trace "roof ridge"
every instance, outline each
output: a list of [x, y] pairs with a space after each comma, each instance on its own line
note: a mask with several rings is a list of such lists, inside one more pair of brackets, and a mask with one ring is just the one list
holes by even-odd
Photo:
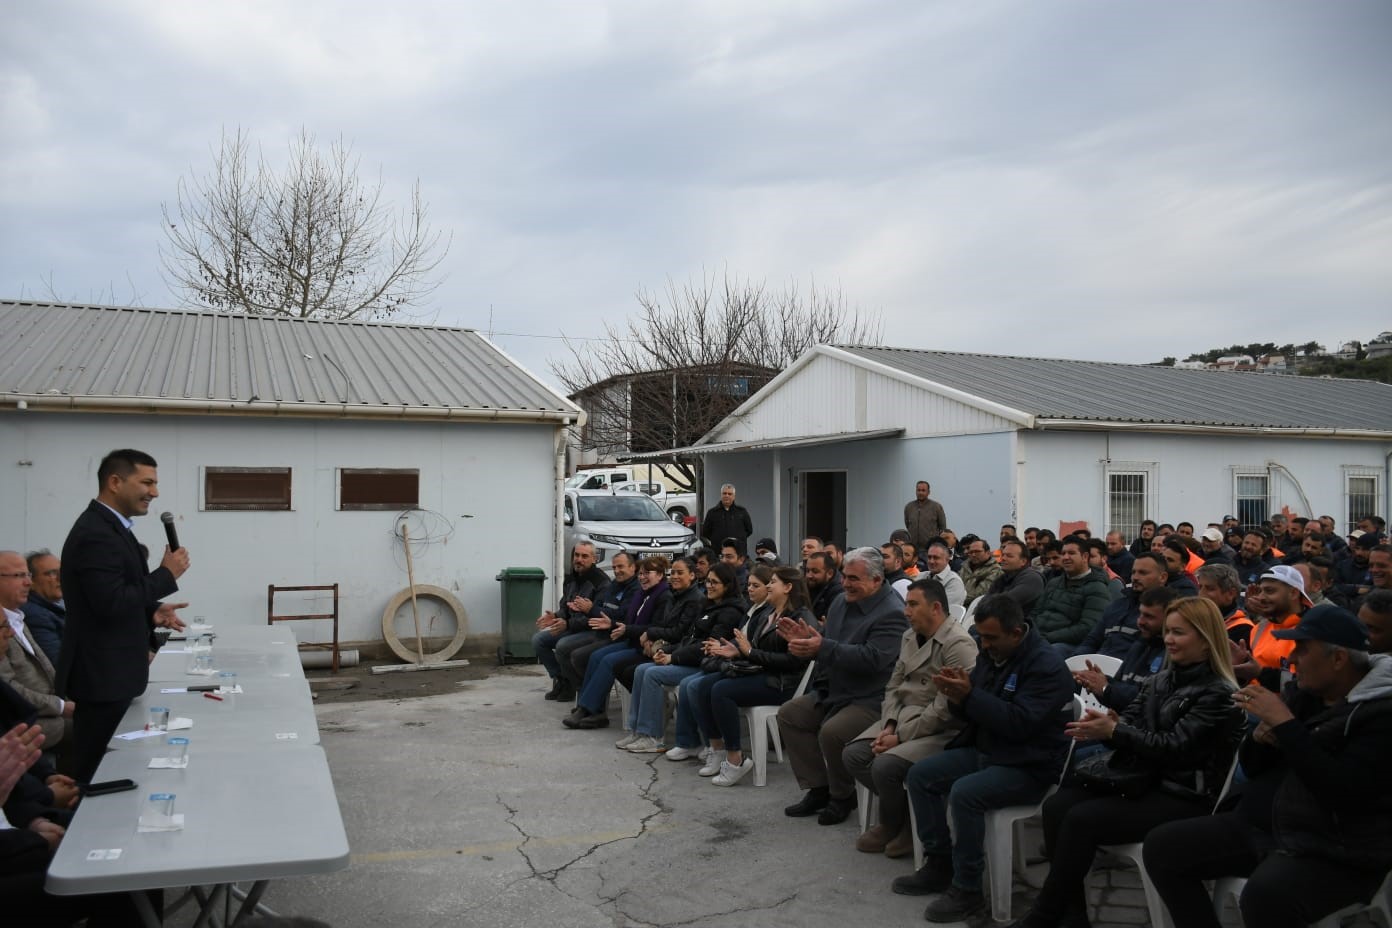
[[163, 307], [125, 306], [97, 303], [84, 303], [6, 298], [0, 298], [0, 306], [29, 307], [43, 309], [72, 309], [143, 313], [161, 315], [174, 315], [261, 319], [284, 322], [371, 327], [411, 328], [476, 333], [477, 329], [467, 327], [434, 325], [415, 322], [397, 322], [389, 320], [327, 319], [312, 317], [298, 317], [287, 314], [234, 312], [193, 307]]

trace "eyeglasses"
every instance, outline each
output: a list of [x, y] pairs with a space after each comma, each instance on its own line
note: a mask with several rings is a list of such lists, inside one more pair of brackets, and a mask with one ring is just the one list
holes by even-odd
[[16, 572], [0, 574], [0, 578], [11, 579], [32, 579], [32, 574], [27, 571], [24, 572]]

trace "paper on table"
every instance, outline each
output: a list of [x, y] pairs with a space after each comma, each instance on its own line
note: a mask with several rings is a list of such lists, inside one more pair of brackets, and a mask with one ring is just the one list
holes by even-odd
[[167, 727], [167, 731], [183, 730], [193, 727], [193, 720], [181, 716], [176, 718], [171, 718]]
[[188, 758], [177, 759], [166, 757], [151, 758], [148, 764], [148, 769], [183, 769], [188, 767]]
[[162, 694], [172, 694], [187, 693], [188, 691], [187, 687], [173, 687], [169, 688], [161, 688], [159, 692]]
[[182, 830], [184, 825], [184, 813], [175, 813], [166, 820], [162, 821], [156, 820], [148, 820], [142, 816], [138, 823], [137, 832], [165, 832]]
[[189, 675], [208, 676], [212, 676], [219, 672], [211, 668], [207, 669], [195, 669], [188, 669], [185, 673]]
[[164, 731], [159, 729], [144, 729], [115, 735], [116, 739], [131, 741], [164, 734]]
[[233, 695], [242, 694], [243, 690], [240, 684], [232, 686], [219, 686], [216, 692], [222, 695]]

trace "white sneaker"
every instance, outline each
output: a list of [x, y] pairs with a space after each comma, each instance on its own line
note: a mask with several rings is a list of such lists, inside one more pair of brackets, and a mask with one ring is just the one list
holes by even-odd
[[666, 751], [665, 756], [668, 761], [683, 761], [698, 757], [699, 753], [698, 749], [676, 746]]
[[629, 744], [630, 744], [639, 737], [636, 732], [629, 732], [615, 742], [615, 747], [622, 750], [627, 748]]
[[624, 749], [632, 753], [665, 753], [666, 749], [664, 743], [651, 736], [639, 735]]
[[712, 777], [717, 775], [725, 761], [726, 753], [724, 750], [712, 750], [710, 755], [706, 760], [706, 764], [699, 769], [698, 774], [703, 777]]
[[702, 746], [698, 755], [698, 759], [704, 764], [709, 761], [715, 750], [707, 744]]
[[752, 758], [745, 758], [743, 762], [738, 766], [731, 765], [728, 761], [722, 761], [720, 765], [720, 773], [713, 778], [712, 783], [717, 786], [728, 787], [734, 786], [753, 769], [754, 763]]

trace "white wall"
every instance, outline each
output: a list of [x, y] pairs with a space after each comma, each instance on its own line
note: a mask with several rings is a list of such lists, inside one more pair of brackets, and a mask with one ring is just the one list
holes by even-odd
[[[853, 544], [880, 544], [894, 529], [903, 527], [903, 506], [914, 497], [914, 485], [920, 478], [930, 481], [933, 498], [943, 504], [950, 526], [961, 535], [971, 531], [994, 540], [1002, 523], [1013, 521], [1013, 432], [982, 435], [861, 441], [779, 451], [782, 473], [782, 518], [773, 536], [784, 553], [796, 545], [798, 491], [791, 478], [796, 470], [847, 470], [848, 541]], [[719, 487], [727, 481], [736, 485], [738, 501], [751, 511], [756, 538], [769, 533], [773, 523], [774, 451], [759, 451], [707, 455], [707, 498], [718, 499]]]
[[[1185, 519], [1200, 527], [1236, 510], [1232, 466], [1266, 468], [1271, 464], [1282, 464], [1295, 480], [1278, 468], [1271, 469], [1271, 501], [1273, 513], [1286, 505], [1298, 516], [1329, 514], [1342, 521], [1344, 509], [1344, 465], [1367, 467], [1382, 473], [1382, 507], [1386, 507], [1386, 458], [1392, 443], [1310, 438], [1172, 435], [1150, 433], [1065, 431], [1020, 432], [1020, 523], [1055, 529], [1060, 521], [1086, 520], [1095, 533], [1106, 529], [1105, 461], [1153, 464], [1155, 476], [1153, 519], [1175, 523]], [[1310, 512], [1303, 503], [1296, 482], [1310, 503]]]
[[[194, 603], [188, 614], [206, 614], [211, 621], [242, 625], [265, 623], [267, 585], [340, 584], [342, 640], [381, 640], [381, 614], [388, 600], [408, 583], [403, 554], [394, 533], [397, 512], [336, 510], [337, 467], [419, 467], [421, 508], [439, 513], [454, 533], [447, 541], [413, 546], [416, 583], [450, 588], [467, 609], [472, 635], [500, 632], [498, 570], [508, 566], [542, 567], [551, 578], [555, 561], [554, 430], [551, 426], [44, 413], [32, 411], [0, 413], [0, 463], [12, 476], [0, 483], [0, 548], [60, 548], [73, 521], [95, 493], [97, 462], [114, 447], [139, 447], [159, 460], [160, 494], [148, 518], [137, 520], [137, 534], [153, 553], [163, 550], [163, 531], [155, 515], [166, 509], [177, 514], [180, 540], [188, 548], [194, 565], [182, 580], [180, 596]], [[199, 510], [202, 466], [291, 466], [293, 512], [205, 512]], [[307, 623], [294, 626], [301, 641], [323, 640], [325, 625]], [[437, 634], [453, 633], [449, 624], [437, 626]], [[550, 581], [544, 597], [555, 599]]]

